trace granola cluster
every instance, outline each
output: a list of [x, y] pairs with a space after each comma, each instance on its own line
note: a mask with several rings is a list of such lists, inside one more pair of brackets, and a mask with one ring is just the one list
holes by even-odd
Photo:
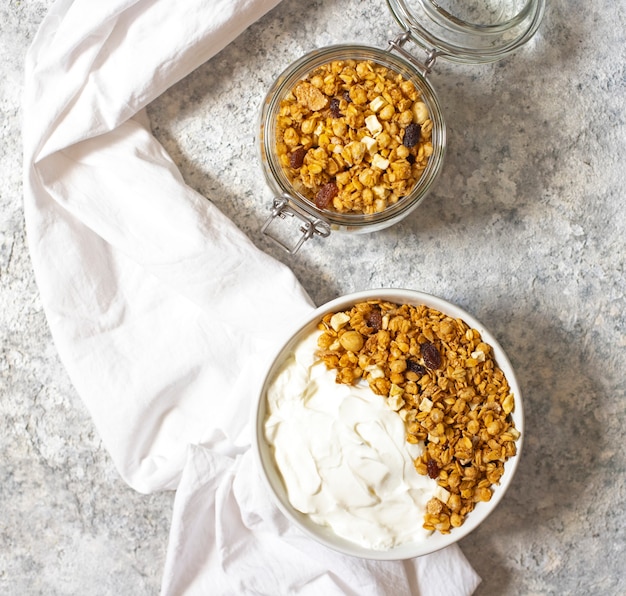
[[426, 529], [447, 533], [454, 527], [460, 527], [477, 502], [491, 500], [493, 485], [500, 483], [506, 460], [516, 454], [516, 441], [520, 435], [510, 415], [514, 408], [514, 397], [505, 376], [494, 360], [492, 348], [482, 340], [479, 332], [465, 323], [426, 306], [398, 305], [378, 300], [356, 303], [350, 310], [327, 314], [319, 324], [318, 356], [328, 368], [336, 370], [336, 382], [351, 384], [365, 379], [376, 394], [386, 397], [388, 405], [397, 412], [405, 422], [408, 442], [425, 444], [423, 455], [414, 462], [417, 472], [437, 480], [440, 489], [427, 505], [424, 523]]
[[377, 213], [396, 203], [410, 192], [426, 167], [433, 150], [431, 140], [432, 122], [427, 108], [414, 84], [386, 67], [369, 60], [337, 60], [323, 65], [299, 82], [281, 102], [277, 119], [277, 154], [283, 168], [294, 187], [321, 209], [329, 209], [340, 213], [367, 214]]

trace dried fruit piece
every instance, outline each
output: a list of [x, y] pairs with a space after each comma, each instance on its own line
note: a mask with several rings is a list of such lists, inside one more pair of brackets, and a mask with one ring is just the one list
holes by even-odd
[[431, 369], [435, 370], [440, 368], [442, 363], [441, 356], [437, 348], [433, 343], [428, 342], [421, 344], [420, 348], [422, 357], [424, 361], [425, 366]]
[[421, 126], [415, 123], [411, 123], [406, 127], [404, 135], [403, 142], [404, 146], [411, 148], [415, 146], [419, 142], [421, 134]]
[[426, 368], [417, 362], [411, 359], [407, 359], [406, 363], [407, 365], [407, 370], [415, 373], [416, 374], [421, 376], [427, 373]]
[[366, 321], [367, 325], [377, 332], [382, 328], [382, 314], [380, 308], [376, 307], [371, 310], [371, 311], [367, 316]]
[[427, 473], [430, 478], [435, 479], [439, 477], [440, 469], [436, 461], [430, 458], [426, 463]]
[[330, 112], [332, 117], [337, 118], [341, 117], [342, 115], [341, 111], [340, 110], [340, 100], [337, 98], [333, 98], [330, 102]]
[[299, 169], [302, 165], [307, 151], [304, 147], [300, 147], [291, 153], [290, 158], [290, 167], [295, 169]]
[[323, 209], [327, 208], [331, 204], [334, 197], [338, 194], [339, 190], [336, 183], [330, 182], [320, 188], [315, 198], [315, 203], [318, 208]]

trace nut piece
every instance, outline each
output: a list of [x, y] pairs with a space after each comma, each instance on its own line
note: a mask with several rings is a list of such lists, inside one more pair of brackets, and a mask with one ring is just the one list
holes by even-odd
[[346, 351], [357, 352], [363, 347], [364, 339], [362, 335], [359, 332], [351, 330], [353, 331], [348, 331], [341, 335], [339, 340], [341, 345]]
[[408, 443], [424, 443], [424, 453], [413, 462], [418, 473], [435, 478], [438, 486], [433, 498], [429, 501], [424, 519], [424, 528], [443, 533], [460, 526], [478, 502], [489, 500], [504, 471], [504, 463], [516, 454], [516, 441], [520, 436], [510, 416], [516, 405], [507, 380], [495, 361], [491, 347], [483, 342], [479, 332], [462, 321], [425, 306], [400, 305], [376, 300], [356, 304], [346, 311], [327, 314], [319, 324], [318, 356], [328, 368], [337, 370], [337, 383], [353, 383], [363, 379], [376, 394], [384, 396], [389, 407], [398, 413], [405, 424]]
[[332, 316], [330, 320], [330, 324], [333, 330], [337, 331], [345, 325], [350, 319], [349, 315], [343, 312], [338, 312]]
[[294, 94], [297, 99], [299, 104], [312, 111], [318, 111], [323, 109], [328, 105], [329, 101], [327, 97], [322, 92], [307, 81], [302, 81], [294, 90]]

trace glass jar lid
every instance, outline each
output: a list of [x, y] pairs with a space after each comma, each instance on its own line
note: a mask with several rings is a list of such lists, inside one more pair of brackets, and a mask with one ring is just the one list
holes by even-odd
[[387, 0], [393, 15], [408, 34], [412, 41], [433, 55], [441, 56], [454, 61], [466, 63], [482, 63], [495, 61], [503, 58], [527, 42], [535, 33], [542, 19], [546, 0]]

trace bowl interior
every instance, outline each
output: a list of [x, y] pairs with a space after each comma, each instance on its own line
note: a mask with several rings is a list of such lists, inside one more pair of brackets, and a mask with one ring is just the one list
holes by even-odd
[[[254, 414], [253, 426], [254, 430], [253, 444], [262, 477], [283, 514], [312, 538], [328, 547], [348, 555], [369, 559], [384, 560], [401, 560], [429, 554], [453, 544], [474, 530], [492, 512], [503, 497], [513, 478], [520, 456], [524, 434], [523, 423], [523, 407], [520, 389], [509, 359], [497, 341], [483, 325], [463, 309], [440, 298], [413, 290], [383, 289], [354, 293], [334, 300], [315, 310], [277, 353], [269, 369], [261, 390]], [[316, 524], [307, 516], [296, 510], [289, 502], [281, 476], [276, 466], [271, 448], [266, 442], [264, 434], [264, 424], [267, 414], [266, 391], [283, 359], [301, 339], [313, 331], [324, 314], [351, 307], [355, 303], [372, 299], [379, 299], [399, 304], [425, 305], [455, 318], [462, 318], [469, 326], [478, 330], [484, 341], [492, 346], [497, 364], [506, 376], [515, 399], [515, 408], [511, 415], [521, 436], [516, 442], [517, 454], [506, 462], [504, 473], [489, 502], [477, 503], [475, 509], [469, 513], [461, 527], [453, 528], [450, 534], [434, 533], [424, 541], [405, 543], [384, 551], [369, 549], [339, 537], [330, 529]]]

